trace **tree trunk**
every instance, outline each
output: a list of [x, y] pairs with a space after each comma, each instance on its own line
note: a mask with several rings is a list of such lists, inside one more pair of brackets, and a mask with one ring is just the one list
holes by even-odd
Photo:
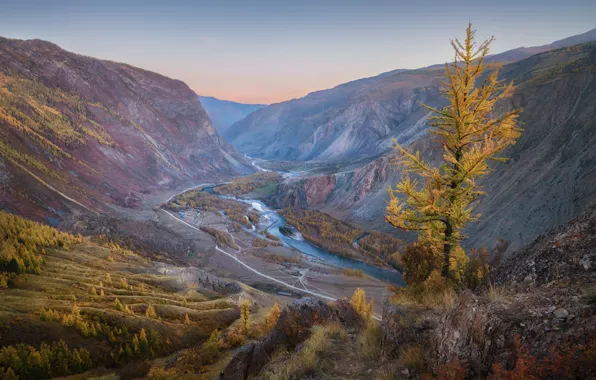
[[446, 221], [445, 235], [444, 238], [445, 239], [443, 252], [444, 256], [444, 260], [442, 270], [442, 276], [449, 279], [450, 273], [450, 253], [452, 246], [450, 241], [453, 234], [453, 229], [452, 225], [450, 221]]

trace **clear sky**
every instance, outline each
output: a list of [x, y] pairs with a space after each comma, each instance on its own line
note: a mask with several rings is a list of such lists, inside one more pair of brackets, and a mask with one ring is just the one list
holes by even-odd
[[461, 36], [469, 20], [473, 22], [480, 38], [494, 35], [497, 39], [493, 46], [495, 53], [521, 46], [539, 45], [596, 28], [596, 0], [497, 0], [489, 1], [445, 0], [441, 1], [419, 0], [371, 0], [363, 1], [341, 0], [213, 0], [209, 1], [97, 0], [0, 0], [0, 36], [24, 39], [38, 38], [51, 41], [70, 51], [91, 56], [123, 62], [151, 70], [185, 81], [197, 93], [236, 101], [271, 103], [303, 95], [314, 90], [328, 88], [344, 82], [399, 68], [414, 68], [447, 61], [452, 57], [448, 39]]

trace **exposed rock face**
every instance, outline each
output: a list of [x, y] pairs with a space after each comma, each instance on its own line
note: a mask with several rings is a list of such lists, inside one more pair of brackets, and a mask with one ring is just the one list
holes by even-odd
[[244, 380], [252, 377], [257, 374], [270, 359], [276, 349], [283, 348], [292, 349], [309, 337], [311, 328], [315, 325], [336, 322], [348, 327], [356, 327], [361, 325], [362, 320], [348, 302], [341, 300], [331, 304], [312, 298], [304, 298], [294, 302], [283, 311], [276, 326], [263, 341], [246, 345], [239, 349], [219, 377], [222, 380]]
[[557, 282], [570, 284], [576, 286], [591, 282], [596, 282], [596, 205], [585, 213], [573, 220], [565, 226], [541, 236], [534, 242], [526, 248], [516, 253], [515, 257], [508, 257], [492, 275], [492, 280], [499, 284], [513, 283], [521, 284], [525, 282], [541, 285]]
[[[511, 241], [510, 250], [514, 250], [532, 242], [538, 235], [562, 224], [585, 210], [596, 198], [596, 150], [592, 147], [596, 146], [596, 45], [593, 43], [541, 54], [505, 66], [502, 71], [504, 78], [517, 81], [518, 90], [513, 102], [524, 108], [520, 121], [524, 131], [516, 144], [502, 154], [511, 159], [506, 163], [494, 165], [494, 171], [481, 182], [488, 196], [481, 198], [477, 210], [482, 216], [478, 223], [472, 225], [467, 232], [470, 238], [465, 245], [491, 248], [499, 237]], [[383, 218], [388, 197], [387, 188], [398, 181], [401, 173], [389, 164], [389, 156], [381, 157], [359, 168], [336, 172], [333, 190], [325, 189], [324, 195], [312, 203], [307, 202], [302, 190], [307, 182], [317, 182], [314, 178], [290, 182], [281, 187], [272, 198], [277, 207], [292, 204], [320, 209], [333, 215], [375, 228], [384, 228]], [[417, 140], [411, 147], [420, 150], [427, 161], [436, 162], [438, 152], [432, 149], [432, 139], [427, 136]]]
[[[218, 135], [194, 92], [183, 82], [123, 64], [91, 58], [70, 53], [51, 43], [37, 40], [11, 40], [1, 38], [0, 43], [0, 67], [4, 73], [0, 81], [2, 101], [6, 114], [0, 113], [2, 141], [9, 147], [0, 149], [9, 172], [15, 177], [0, 195], [0, 207], [31, 217], [48, 216], [58, 219], [73, 203], [58, 195], [55, 189], [94, 211], [108, 211], [106, 205], [115, 203], [125, 207], [134, 207], [142, 194], [156, 188], [249, 172], [242, 159]], [[28, 188], [27, 199], [15, 189]]]

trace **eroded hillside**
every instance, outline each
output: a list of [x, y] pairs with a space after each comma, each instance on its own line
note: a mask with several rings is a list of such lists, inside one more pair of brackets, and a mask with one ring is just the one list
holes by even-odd
[[195, 94], [182, 82], [123, 64], [91, 58], [70, 53], [50, 43], [38, 40], [18, 40], [0, 39], [0, 208], [57, 223], [72, 207], [79, 212], [109, 212], [109, 205], [114, 204], [125, 207], [134, 207], [140, 195], [161, 187], [249, 172], [242, 159], [218, 136]]

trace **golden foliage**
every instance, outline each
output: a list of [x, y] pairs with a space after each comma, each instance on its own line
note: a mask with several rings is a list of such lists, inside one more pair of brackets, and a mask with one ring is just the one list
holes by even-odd
[[249, 299], [245, 299], [241, 302], [240, 307], [241, 317], [243, 333], [246, 335], [249, 331], [250, 315], [250, 311], [251, 305]]
[[51, 247], [66, 248], [70, 245], [84, 242], [84, 238], [59, 231], [51, 227], [38, 223], [1, 211], [0, 212], [0, 271], [4, 271], [16, 273], [40, 273], [43, 262], [44, 247]]
[[268, 331], [270, 331], [274, 328], [278, 321], [281, 314], [281, 310], [280, 306], [276, 303], [272, 307], [267, 314], [265, 323], [267, 332]]
[[389, 188], [390, 202], [387, 208], [386, 220], [397, 228], [420, 231], [419, 240], [429, 243], [444, 256], [442, 275], [449, 276], [450, 270], [459, 270], [461, 262], [466, 260], [460, 246], [461, 230], [467, 223], [479, 217], [473, 211], [474, 201], [484, 193], [477, 181], [489, 172], [488, 161], [504, 161], [498, 154], [504, 149], [515, 142], [521, 131], [517, 126], [520, 109], [513, 109], [500, 114], [496, 112], [497, 104], [511, 98], [515, 89], [512, 83], [507, 84], [498, 79], [500, 64], [484, 62], [493, 39], [485, 41], [478, 46], [474, 41], [474, 32], [470, 24], [466, 31], [466, 37], [463, 43], [456, 39], [452, 44], [455, 54], [454, 63], [446, 65], [442, 91], [449, 104], [440, 110], [424, 105], [433, 115], [431, 119], [431, 131], [436, 137], [443, 151], [442, 162], [438, 167], [433, 167], [421, 158], [420, 152], [411, 153], [395, 140], [395, 148], [399, 155], [397, 162], [407, 173], [415, 173], [415, 179], [407, 175], [394, 187]]
[[372, 318], [374, 307], [374, 300], [371, 296], [369, 303], [367, 300], [365, 291], [360, 288], [357, 288], [354, 293], [350, 301], [350, 303], [356, 312], [360, 315], [366, 320], [368, 320]]

